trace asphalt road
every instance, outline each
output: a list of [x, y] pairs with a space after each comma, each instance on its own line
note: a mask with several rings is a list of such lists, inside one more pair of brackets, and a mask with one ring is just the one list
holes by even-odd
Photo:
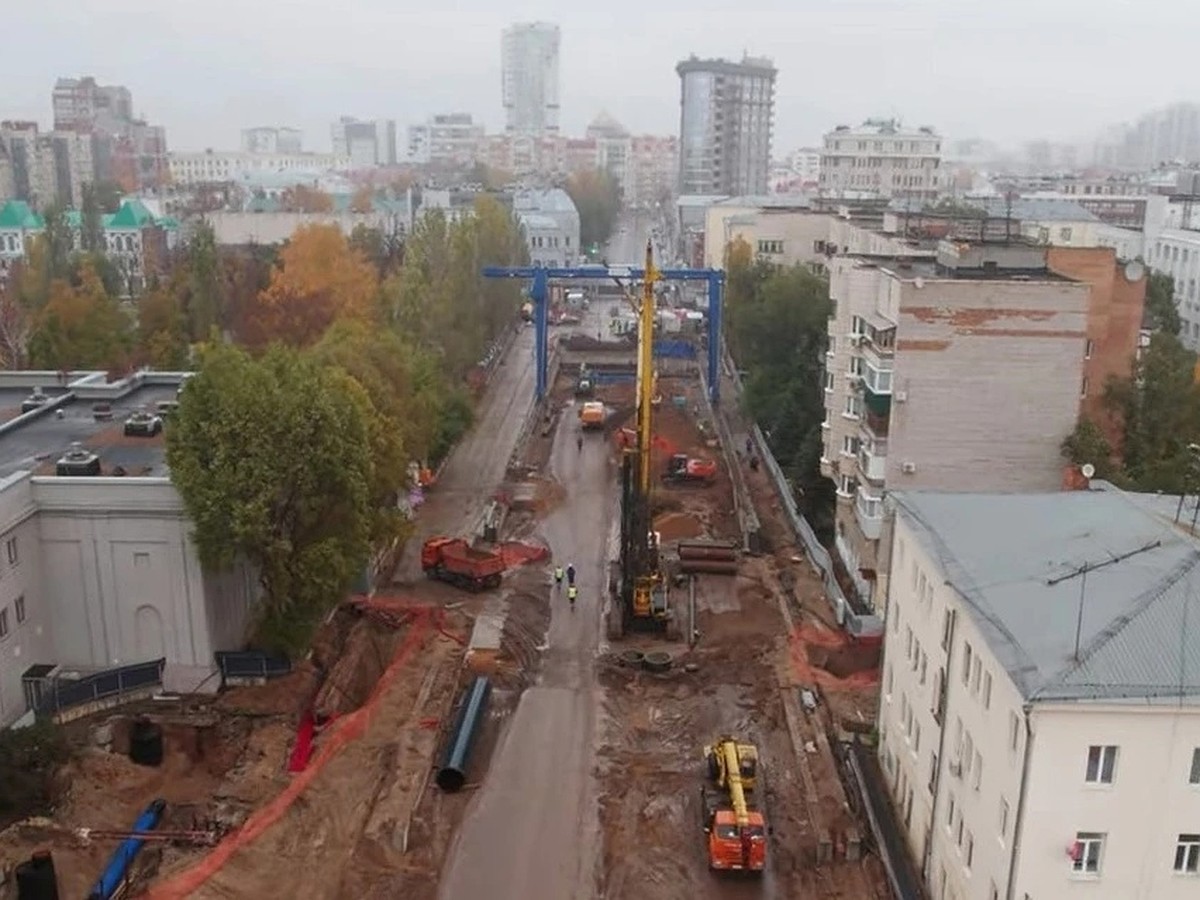
[[[541, 524], [556, 563], [576, 565], [579, 596], [575, 609], [569, 607], [564, 588], [551, 594], [551, 619], [539, 682], [523, 693], [475, 803], [464, 824], [441, 883], [439, 895], [444, 900], [589, 900], [593, 897], [600, 847], [596, 796], [592, 778], [595, 724], [599, 699], [594, 668], [605, 575], [608, 536], [616, 504], [604, 438], [587, 435], [582, 451], [576, 448], [576, 427], [566, 424], [558, 429], [552, 450], [550, 472], [567, 490], [566, 500]], [[569, 410], [561, 421], [572, 423]]]
[[501, 483], [520, 432], [535, 399], [534, 329], [529, 325], [520, 332], [499, 367], [480, 406], [482, 413], [470, 432], [453, 450], [437, 483], [428, 494], [425, 504], [416, 520], [416, 534], [408, 541], [395, 574], [397, 583], [421, 579], [420, 550], [422, 543], [449, 522], [459, 522], [467, 537]]

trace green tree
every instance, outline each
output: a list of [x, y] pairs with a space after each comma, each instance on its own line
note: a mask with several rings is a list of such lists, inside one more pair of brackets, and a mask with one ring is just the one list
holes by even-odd
[[1063, 457], [1074, 465], [1091, 464], [1095, 469], [1097, 477], [1108, 480], [1121, 477], [1121, 472], [1113, 465], [1113, 450], [1101, 429], [1093, 422], [1086, 418], [1081, 418], [1073, 432], [1062, 443], [1061, 450]]
[[425, 349], [405, 342], [397, 333], [362, 321], [346, 320], [335, 323], [312, 350], [313, 358], [323, 365], [343, 370], [365, 391], [370, 403], [369, 431], [374, 465], [371, 492], [372, 521], [371, 538], [374, 547], [382, 547], [406, 533], [406, 523], [398, 513], [397, 502], [406, 489], [408, 463], [427, 459], [445, 418], [442, 397], [446, 389], [436, 377], [436, 359]]
[[566, 190], [576, 207], [580, 218], [580, 242], [584, 248], [605, 244], [611, 236], [621, 209], [621, 195], [619, 185], [611, 175], [601, 170], [595, 170], [574, 175], [567, 181]]
[[94, 183], [85, 183], [82, 188], [80, 245], [83, 251], [90, 253], [104, 252], [105, 247], [102, 214]]
[[1122, 452], [1126, 472], [1133, 486], [1141, 490], [1179, 493], [1187, 488], [1193, 459], [1187, 445], [1200, 441], [1200, 391], [1195, 383], [1196, 356], [1181, 345], [1178, 338], [1166, 332], [1157, 332], [1151, 339], [1130, 379], [1113, 379], [1106, 387], [1106, 403], [1120, 416], [1124, 436]]
[[214, 232], [210, 223], [202, 220], [195, 228], [184, 251], [183, 267], [186, 277], [182, 287], [184, 291], [184, 308], [190, 337], [194, 342], [206, 339], [214, 327], [225, 325], [220, 280], [218, 251]]
[[1170, 275], [1155, 272], [1150, 275], [1146, 290], [1145, 309], [1146, 318], [1151, 329], [1175, 336], [1179, 335], [1181, 328], [1181, 321], [1174, 297], [1174, 282]]
[[801, 266], [783, 269], [752, 260], [737, 244], [730, 250], [727, 274], [727, 335], [734, 358], [747, 372], [744, 400], [747, 413], [766, 432], [773, 454], [796, 490], [800, 505], [820, 533], [831, 532], [832, 485], [818, 473], [822, 444], [821, 426], [824, 416], [822, 364], [827, 343], [827, 323], [831, 308], [828, 283]]
[[348, 240], [350, 246], [375, 266], [378, 277], [382, 280], [396, 273], [402, 264], [404, 256], [404, 241], [400, 235], [386, 232], [381, 228], [360, 223], [355, 225]]
[[172, 476], [194, 524], [196, 547], [205, 566], [223, 570], [242, 558], [256, 569], [262, 590], [258, 611], [257, 644], [295, 654], [303, 650], [323, 615], [338, 601], [368, 560], [374, 461], [371, 456], [370, 401], [365, 391], [339, 369], [327, 367], [298, 351], [275, 346], [258, 360], [238, 349], [222, 345], [206, 352], [197, 375], [185, 386], [178, 415], [167, 436], [167, 456]]

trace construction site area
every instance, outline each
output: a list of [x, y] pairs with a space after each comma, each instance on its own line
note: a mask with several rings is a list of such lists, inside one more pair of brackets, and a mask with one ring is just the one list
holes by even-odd
[[276, 677], [232, 678], [215, 695], [155, 696], [65, 723], [77, 752], [63, 774], [63, 798], [51, 818], [16, 822], [0, 833], [2, 871], [49, 850], [60, 896], [366, 898], [606, 898], [610, 900], [813, 896], [862, 900], [891, 897], [878, 846], [846, 764], [848, 742], [871, 739], [879, 681], [879, 642], [849, 637], [835, 622], [821, 583], [783, 512], [778, 490], [748, 442], [733, 395], [712, 406], [698, 353], [655, 359], [650, 416], [640, 417], [635, 340], [608, 336], [609, 308], [595, 303], [572, 329], [553, 330], [546, 397], [534, 401], [534, 328], [515, 329], [481, 396], [476, 423], [429, 486], [392, 573], [372, 593], [347, 598], [324, 622], [310, 655]]

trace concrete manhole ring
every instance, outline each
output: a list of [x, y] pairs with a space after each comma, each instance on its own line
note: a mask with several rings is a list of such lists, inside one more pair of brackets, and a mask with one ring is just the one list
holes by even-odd
[[655, 651], [645, 654], [642, 665], [647, 671], [656, 672], [666, 672], [671, 668], [673, 661], [671, 654], [664, 651]]
[[618, 660], [623, 665], [631, 667], [639, 667], [644, 664], [645, 656], [640, 650], [623, 650], [618, 655]]

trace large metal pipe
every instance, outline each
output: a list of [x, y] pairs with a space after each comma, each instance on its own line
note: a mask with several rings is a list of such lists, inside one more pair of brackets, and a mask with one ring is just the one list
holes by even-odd
[[[114, 852], [100, 878], [95, 884], [88, 895], [88, 900], [109, 900], [124, 886], [129, 870], [145, 841], [139, 837], [130, 837], [123, 841]], [[134, 823], [133, 830], [135, 834], [153, 831], [157, 826], [165, 809], [166, 803], [164, 799], [156, 799], [148, 806]]]
[[465, 692], [459, 706], [442, 761], [436, 776], [437, 786], [447, 792], [456, 792], [464, 786], [466, 779], [466, 769], [477, 732], [483, 720], [490, 694], [491, 685], [488, 678], [479, 675]]
[[739, 569], [737, 561], [717, 560], [680, 560], [680, 571], [686, 574], [700, 573], [715, 574], [736, 575]]

